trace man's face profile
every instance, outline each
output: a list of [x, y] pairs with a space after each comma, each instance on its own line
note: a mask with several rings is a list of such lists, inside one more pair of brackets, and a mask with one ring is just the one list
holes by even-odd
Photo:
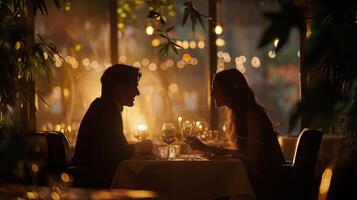
[[140, 94], [139, 90], [138, 89], [138, 81], [133, 81], [126, 85], [121, 85], [119, 84], [115, 87], [114, 92], [114, 98], [123, 105], [125, 106], [132, 107], [134, 104], [134, 100], [136, 96]]

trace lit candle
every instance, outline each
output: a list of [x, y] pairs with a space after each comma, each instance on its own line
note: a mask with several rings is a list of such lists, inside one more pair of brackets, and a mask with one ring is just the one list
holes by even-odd
[[145, 140], [148, 135], [147, 129], [148, 129], [147, 125], [145, 124], [139, 124], [138, 126], [137, 124], [137, 129], [135, 133], [134, 132], [134, 137], [140, 141]]
[[179, 130], [181, 130], [182, 122], [183, 119], [180, 115], [178, 118], [178, 126]]

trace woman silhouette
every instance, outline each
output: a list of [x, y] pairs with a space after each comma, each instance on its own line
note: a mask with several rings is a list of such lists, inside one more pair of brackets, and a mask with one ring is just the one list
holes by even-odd
[[254, 94], [252, 90], [248, 85], [242, 73], [235, 69], [228, 69], [216, 74], [213, 80], [212, 87], [212, 96], [215, 101], [216, 107], [225, 106], [229, 108], [231, 112], [231, 141], [234, 145], [236, 149], [226, 149], [219, 147], [206, 145], [196, 138], [192, 137], [187, 140], [192, 148], [211, 154], [228, 154], [243, 161], [252, 180], [253, 188], [256, 181], [257, 174], [262, 175], [270, 174], [271, 170], [283, 164], [285, 159], [281, 150], [272, 124], [264, 108], [256, 102]]

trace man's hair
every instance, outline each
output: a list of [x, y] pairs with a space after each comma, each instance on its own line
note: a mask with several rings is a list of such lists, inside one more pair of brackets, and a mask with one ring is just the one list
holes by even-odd
[[114, 88], [118, 85], [128, 85], [133, 82], [137, 82], [140, 79], [141, 75], [140, 69], [135, 67], [123, 64], [115, 64], [105, 70], [100, 80], [101, 80], [102, 86], [102, 96], [111, 96]]

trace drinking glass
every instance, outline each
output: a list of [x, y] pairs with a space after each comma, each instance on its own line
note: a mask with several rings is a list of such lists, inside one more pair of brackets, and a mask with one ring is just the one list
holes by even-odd
[[183, 139], [188, 145], [188, 160], [190, 160], [191, 148], [189, 143], [186, 139], [187, 137], [192, 136], [193, 130], [193, 124], [188, 121], [185, 121], [182, 126], [181, 131], [181, 135]]
[[138, 141], [142, 141], [146, 139], [148, 137], [148, 133], [147, 129], [139, 129], [135, 131], [133, 135], [134, 135], [134, 136]]
[[170, 159], [170, 152], [171, 144], [176, 140], [175, 129], [175, 125], [172, 123], [164, 123], [162, 127], [161, 133], [162, 139], [167, 145], [168, 143], [168, 152], [169, 158], [167, 159]]

